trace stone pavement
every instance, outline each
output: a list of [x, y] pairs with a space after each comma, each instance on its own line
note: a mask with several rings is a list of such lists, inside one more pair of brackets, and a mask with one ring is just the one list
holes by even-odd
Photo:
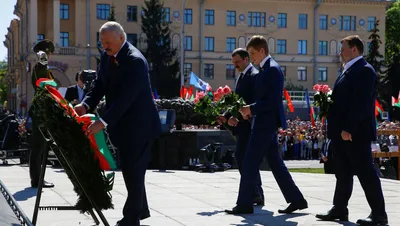
[[[239, 216], [226, 215], [222, 210], [235, 206], [239, 181], [239, 173], [235, 170], [213, 173], [199, 173], [191, 171], [171, 171], [163, 172], [148, 170], [146, 178], [146, 186], [152, 217], [143, 221], [141, 225], [164, 226], [177, 226], [181, 225], [198, 226], [265, 225], [277, 226], [342, 225], [356, 225], [352, 223], [344, 223], [324, 222], [316, 221], [315, 214], [326, 211], [330, 208], [335, 182], [334, 175], [292, 173], [293, 177], [308, 201], [310, 207], [295, 214], [285, 215], [278, 214], [277, 210], [286, 206], [285, 201], [270, 171], [262, 173], [263, 186], [266, 198], [266, 205], [262, 208], [256, 208], [255, 214]], [[29, 188], [29, 175], [27, 166], [12, 165], [10, 166], [0, 166], [0, 178], [5, 184], [28, 216], [32, 217], [35, 200], [36, 189]], [[77, 197], [69, 180], [64, 172], [60, 169], [48, 168], [46, 175], [46, 180], [55, 183], [56, 187], [52, 189], [44, 189], [42, 196], [42, 205], [74, 205]], [[39, 211], [38, 226], [84, 226], [95, 225], [89, 215], [81, 215], [76, 211]], [[390, 225], [400, 225], [400, 182], [391, 180], [382, 180], [389, 218]], [[112, 192], [115, 209], [106, 211], [104, 213], [110, 224], [114, 226], [117, 220], [121, 218], [123, 205], [126, 197], [126, 191], [121, 173], [117, 171], [114, 187]], [[355, 179], [354, 191], [349, 206], [351, 222], [355, 222], [359, 218], [367, 217], [370, 210], [358, 181]]]

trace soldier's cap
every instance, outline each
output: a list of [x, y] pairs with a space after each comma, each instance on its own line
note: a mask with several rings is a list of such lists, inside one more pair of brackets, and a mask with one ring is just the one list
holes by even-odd
[[47, 53], [53, 53], [55, 48], [53, 42], [47, 39], [45, 39], [40, 41], [33, 47], [33, 51], [36, 53], [40, 51], [43, 51]]

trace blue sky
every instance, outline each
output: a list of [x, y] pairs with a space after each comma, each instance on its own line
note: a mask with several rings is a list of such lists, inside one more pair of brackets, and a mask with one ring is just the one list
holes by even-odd
[[13, 13], [14, 9], [14, 5], [15, 5], [17, 0], [2, 0], [2, 1], [0, 9], [0, 61], [2, 61], [6, 59], [7, 54], [7, 50], [3, 43], [4, 40], [5, 42], [5, 36], [7, 33], [7, 28], [9, 27], [10, 23], [10, 22], [13, 18], [17, 18]]

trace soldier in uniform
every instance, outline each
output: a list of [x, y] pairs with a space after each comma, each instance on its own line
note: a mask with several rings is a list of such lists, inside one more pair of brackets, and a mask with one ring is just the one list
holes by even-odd
[[[31, 107], [29, 112], [32, 119], [32, 146], [30, 155], [29, 160], [29, 170], [31, 182], [31, 186], [35, 188], [38, 187], [41, 168], [41, 164], [47, 164], [42, 162], [44, 151], [49, 151], [48, 146], [38, 127], [36, 120], [32, 116], [33, 112]], [[54, 52], [54, 44], [49, 40], [42, 40], [35, 45], [33, 50], [36, 54], [38, 58], [38, 62], [36, 64], [33, 69], [32, 76], [32, 83], [35, 95], [39, 88], [36, 85], [36, 81], [41, 78], [46, 78], [53, 79], [53, 76], [51, 72], [48, 68], [48, 63], [49, 55]], [[54, 184], [44, 181], [43, 188], [49, 188], [54, 187]]]

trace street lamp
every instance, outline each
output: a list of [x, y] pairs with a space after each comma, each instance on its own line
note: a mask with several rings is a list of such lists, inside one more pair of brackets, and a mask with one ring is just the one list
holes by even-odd
[[180, 72], [181, 88], [184, 84], [184, 66], [185, 52], [184, 47], [185, 35], [184, 26], [185, 24], [184, 19], [184, 15], [186, 0], [182, 0], [182, 18], [181, 35], [181, 43], [180, 60]]

